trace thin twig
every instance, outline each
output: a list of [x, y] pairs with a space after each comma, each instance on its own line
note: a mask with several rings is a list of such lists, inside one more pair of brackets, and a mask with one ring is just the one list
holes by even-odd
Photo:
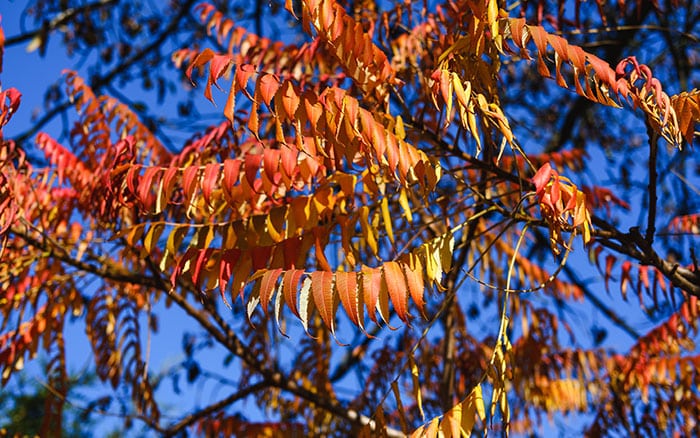
[[269, 382], [261, 381], [240, 390], [220, 401], [187, 416], [169, 428], [163, 431], [163, 436], [168, 437], [175, 436], [183, 430], [197, 421], [225, 408], [233, 403], [270, 386]]
[[5, 42], [5, 47], [7, 47], [27, 41], [39, 36], [43, 39], [42, 43], [44, 46], [47, 42], [46, 39], [49, 33], [66, 24], [75, 16], [84, 12], [89, 12], [95, 9], [98, 9], [111, 4], [116, 4], [118, 0], [98, 0], [98, 1], [78, 7], [68, 9], [55, 16], [51, 21], [44, 21], [41, 28], [8, 38]]
[[657, 159], [659, 135], [653, 128], [648, 118], [646, 121], [649, 144], [648, 179], [649, 206], [646, 235], [646, 242], [650, 247], [653, 243], [656, 228], [656, 224], [657, 198]]

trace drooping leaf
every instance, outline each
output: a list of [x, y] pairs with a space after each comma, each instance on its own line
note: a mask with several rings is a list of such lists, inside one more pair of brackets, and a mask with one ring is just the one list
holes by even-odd
[[314, 302], [325, 325], [331, 332], [335, 333], [335, 311], [337, 303], [336, 294], [333, 285], [333, 273], [326, 271], [316, 271], [311, 273], [312, 290]]
[[359, 286], [357, 282], [357, 275], [353, 272], [336, 272], [335, 277], [335, 285], [341, 302], [351, 321], [362, 329], [364, 325], [363, 320], [364, 320], [363, 309]]
[[408, 318], [408, 288], [405, 280], [404, 273], [399, 263], [390, 261], [383, 264], [383, 278], [387, 288], [392, 303], [397, 314], [402, 321], [406, 322]]

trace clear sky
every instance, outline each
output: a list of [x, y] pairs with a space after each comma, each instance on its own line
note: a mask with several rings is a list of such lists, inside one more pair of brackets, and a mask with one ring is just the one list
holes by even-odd
[[[68, 59], [58, 39], [54, 37], [50, 41], [45, 57], [40, 58], [38, 52], [26, 53], [26, 44], [6, 48], [0, 78], [3, 90], [15, 86], [23, 95], [20, 110], [7, 127], [5, 133], [10, 138], [31, 127], [32, 119], [41, 115], [46, 109], [44, 105], [44, 93], [48, 84], [61, 81], [63, 68], [76, 68], [77, 59]], [[157, 371], [166, 369], [183, 360], [182, 343], [183, 336], [188, 330], [195, 331], [197, 327], [188, 327], [189, 318], [174, 306], [167, 309], [160, 303], [154, 311], [159, 317], [159, 333], [150, 340], [150, 369]], [[163, 382], [158, 393], [160, 400], [186, 400], [185, 405], [171, 406], [172, 411], [164, 411], [165, 417], [172, 414], [174, 419], [195, 407], [201, 407], [227, 395], [223, 389], [212, 382], [203, 387], [189, 386], [182, 378], [179, 387], [192, 397], [174, 396], [173, 387], [170, 381]], [[611, 283], [611, 294], [605, 294], [601, 276], [594, 268], [580, 273], [601, 300], [628, 319], [625, 309], [637, 309], [628, 313], [637, 319], [626, 321], [642, 333], [655, 324], [639, 312], [635, 296], [627, 303], [621, 299], [618, 286]], [[561, 312], [572, 312], [583, 327], [597, 325], [609, 331], [607, 344], [623, 350], [632, 344], [632, 339], [619, 329], [612, 325], [589, 303], [574, 308], [565, 308]], [[91, 358], [91, 351], [84, 333], [84, 325], [81, 321], [71, 326], [67, 334], [67, 342], [70, 372], [78, 372]], [[27, 19], [23, 24], [20, 19], [24, 2], [0, 0], [0, 12], [6, 39], [36, 28], [35, 24]], [[235, 366], [225, 369], [220, 366], [224, 357], [214, 352], [201, 357], [201, 363], [211, 364], [211, 369], [225, 374], [233, 380], [237, 379]], [[577, 252], [571, 256], [569, 263], [578, 266], [589, 266], [586, 253], [577, 241]], [[174, 115], [174, 108], [164, 105], [158, 106], [153, 98], [147, 103], [168, 117]], [[57, 120], [43, 129], [56, 137], [61, 134], [61, 123]], [[203, 108], [211, 108], [199, 89], [195, 91], [198, 101]], [[340, 333], [341, 340], [350, 341], [355, 333]], [[605, 159], [594, 154], [590, 160]], [[105, 425], [103, 430], [107, 430], [114, 425]], [[222, 104], [222, 94], [216, 98]], [[84, 69], [78, 68], [78, 72], [85, 73]], [[31, 365], [27, 371], [36, 370]], [[140, 323], [146, 327], [145, 319]], [[537, 300], [535, 295], [530, 299]]]

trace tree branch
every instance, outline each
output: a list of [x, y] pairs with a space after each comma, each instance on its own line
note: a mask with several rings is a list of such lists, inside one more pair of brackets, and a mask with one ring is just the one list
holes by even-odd
[[28, 32], [8, 38], [5, 42], [5, 46], [7, 47], [27, 41], [39, 36], [42, 38], [41, 46], [44, 47], [46, 46], [49, 33], [66, 24], [75, 16], [84, 12], [89, 12], [109, 5], [118, 3], [118, 0], [99, 0], [93, 3], [89, 3], [82, 6], [71, 8], [63, 11], [57, 15], [50, 21], [44, 20], [40, 29]]
[[646, 235], [646, 241], [649, 246], [653, 244], [656, 228], [655, 224], [656, 220], [657, 202], [657, 156], [659, 135], [653, 128], [648, 118], [646, 122], [649, 141], [649, 147], [648, 178], [649, 206]]
[[[596, 229], [592, 230], [592, 234], [601, 245], [633, 259], [644, 265], [652, 265], [660, 270], [673, 285], [692, 295], [700, 297], [700, 271], [693, 271], [662, 259], [634, 227], [627, 233], [622, 232], [609, 222], [595, 215], [591, 215], [592, 222]], [[500, 178], [520, 186], [523, 191], [535, 191], [534, 184], [529, 180], [499, 168], [487, 162], [474, 157], [448, 143], [438, 135], [425, 127], [407, 114], [406, 119], [411, 120], [413, 128], [419, 130], [422, 135], [426, 136], [436, 143], [442, 150], [468, 163], [476, 168], [488, 171]], [[619, 244], [612, 241], [617, 240]]]
[[[159, 48], [171, 34], [178, 29], [180, 21], [188, 15], [191, 8], [197, 0], [187, 0], [181, 7], [179, 13], [173, 18], [169, 24], [152, 42], [120, 64], [116, 65], [113, 69], [103, 76], [95, 76], [90, 81], [90, 86], [96, 94], [104, 87], [112, 83], [115, 78], [143, 59], [151, 52]], [[20, 146], [39, 131], [56, 116], [68, 109], [72, 105], [68, 100], [53, 108], [47, 112], [26, 131], [15, 138], [15, 142]]]
[[[263, 367], [252, 352], [223, 320], [217, 312], [202, 312], [198, 310], [184, 297], [177, 293], [170, 293], [170, 290], [161, 278], [148, 277], [141, 274], [127, 273], [103, 267], [98, 267], [72, 258], [67, 251], [56, 245], [51, 246], [34, 238], [19, 230], [13, 228], [12, 232], [23, 239], [30, 245], [45, 252], [63, 262], [75, 268], [110, 280], [142, 285], [169, 293], [168, 297], [189, 315], [200, 324], [203, 329], [230, 352], [244, 361], [246, 365], [262, 376], [263, 380], [269, 386], [278, 388], [303, 399], [336, 416], [359, 426], [370, 425], [374, 431], [376, 425], [370, 418], [361, 414], [354, 410], [344, 408], [339, 404], [299, 385], [291, 378], [278, 371], [269, 370]], [[388, 436], [404, 436], [401, 432], [387, 427]], [[213, 320], [226, 329], [221, 332], [211, 321]], [[56, 251], [59, 247], [63, 251]]]
[[572, 268], [566, 263], [563, 268], [564, 273], [583, 291], [584, 296], [616, 326], [628, 334], [635, 340], [639, 339], [642, 336], [635, 330], [623, 319], [617, 313], [612, 310], [590, 290], [586, 286], [578, 277]]
[[262, 381], [249, 386], [234, 393], [222, 400], [187, 416], [177, 423], [162, 432], [165, 437], [175, 436], [187, 427], [193, 424], [197, 421], [206, 417], [230, 405], [235, 402], [267, 387], [270, 386], [268, 382]]

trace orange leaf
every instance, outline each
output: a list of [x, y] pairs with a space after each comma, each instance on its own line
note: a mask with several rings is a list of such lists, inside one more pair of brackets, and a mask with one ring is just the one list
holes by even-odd
[[372, 268], [362, 265], [362, 289], [364, 301], [368, 310], [369, 317], [373, 322], [378, 323], [376, 313], [377, 304], [381, 287], [381, 273], [376, 268]]
[[336, 301], [334, 291], [332, 287], [333, 273], [328, 271], [316, 271], [311, 273], [312, 290], [314, 302], [325, 325], [329, 328], [331, 332], [335, 332], [335, 309]]
[[284, 273], [283, 280], [283, 293], [285, 302], [295, 316], [299, 318], [300, 317], [297, 305], [297, 289], [299, 281], [303, 274], [303, 270], [289, 270]]
[[336, 288], [341, 302], [351, 321], [357, 326], [362, 326], [362, 321], [359, 320], [362, 315], [362, 304], [360, 299], [357, 281], [357, 274], [354, 272], [338, 272], [335, 274]]
[[188, 68], [185, 73], [186, 77], [194, 84], [192, 80], [192, 73], [195, 68], [198, 68], [210, 61], [214, 57], [214, 53], [211, 49], [207, 48], [199, 53], [194, 59]]
[[409, 254], [411, 261], [410, 265], [406, 263], [402, 263], [409, 292], [418, 309], [421, 313], [424, 318], [425, 316], [424, 310], [425, 304], [423, 296], [424, 292], [423, 267], [419, 257], [414, 254]]
[[271, 182], [275, 183], [279, 182], [279, 176], [278, 169], [280, 161], [280, 151], [273, 149], [265, 149], [263, 156], [263, 169], [267, 177]]
[[295, 118], [296, 111], [299, 106], [300, 102], [299, 96], [292, 83], [288, 81], [285, 81], [277, 92], [276, 96], [278, 96], [281, 101], [281, 106], [275, 105], [279, 107], [284, 108], [288, 119], [291, 120]]
[[397, 314], [402, 321], [406, 322], [408, 318], [408, 302], [407, 287], [403, 271], [397, 262], [390, 261], [385, 263], [383, 268], [384, 276], [388, 292]]
[[260, 90], [260, 94], [262, 98], [266, 105], [269, 105], [272, 99], [279, 88], [280, 84], [279, 80], [273, 75], [269, 74], [265, 74], [259, 77], [258, 86]]
[[260, 282], [260, 303], [262, 307], [263, 311], [266, 316], [268, 315], [268, 308], [270, 300], [272, 297], [277, 281], [283, 270], [278, 268], [279, 269], [268, 270], [264, 273]]

